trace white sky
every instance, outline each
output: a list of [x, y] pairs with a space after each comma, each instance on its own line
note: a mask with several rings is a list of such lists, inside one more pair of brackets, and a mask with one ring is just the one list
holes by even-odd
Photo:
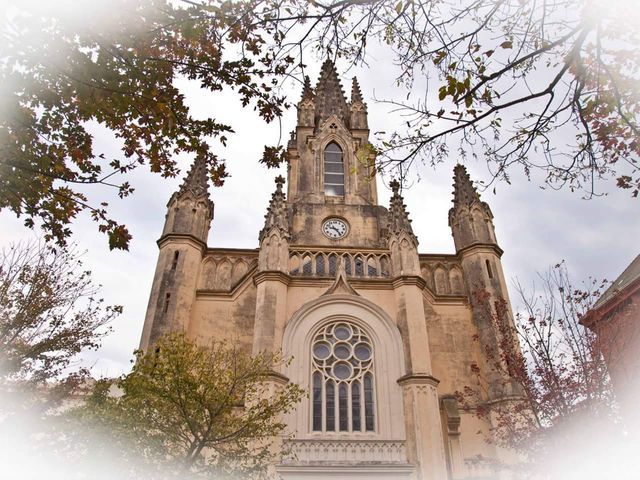
[[[508, 279], [518, 278], [526, 286], [536, 278], [536, 274], [565, 258], [575, 280], [593, 276], [613, 280], [638, 253], [640, 199], [632, 199], [627, 191], [611, 188], [608, 196], [584, 200], [580, 192], [540, 190], [541, 181], [529, 183], [520, 172], [512, 171], [512, 185], [497, 184], [497, 194], [486, 192], [481, 196], [492, 208], [499, 244], [504, 249], [503, 266]], [[85, 266], [92, 270], [94, 281], [103, 285], [102, 294], [108, 304], [124, 305], [124, 314], [112, 324], [114, 332], [106, 338], [101, 349], [84, 355], [83, 362], [92, 365], [94, 374], [100, 376], [114, 376], [128, 370], [133, 351], [138, 345], [157, 256], [156, 242], [162, 230], [167, 201], [183, 178], [165, 179], [140, 168], [130, 181], [137, 190], [132, 197], [119, 201], [111, 192], [103, 192], [110, 198], [111, 216], [129, 227], [133, 237], [129, 252], [109, 251], [106, 237], [96, 231], [96, 225], [85, 215], [73, 225], [75, 239], [82, 250], [86, 250]], [[244, 109], [232, 94], [212, 94], [200, 91], [196, 85], [184, 83], [185, 91], [195, 115], [212, 115], [218, 120], [231, 123], [237, 132], [229, 138], [228, 148], [219, 150], [227, 160], [231, 176], [222, 188], [211, 189], [211, 197], [215, 204], [215, 215], [209, 239], [210, 247], [255, 248], [269, 198], [274, 188], [273, 178], [280, 172], [270, 171], [258, 164], [264, 145], [277, 143], [279, 133], [278, 124], [265, 125], [251, 109]], [[453, 153], [450, 161], [433, 169], [424, 166], [420, 170], [420, 180], [403, 192], [422, 253], [455, 253], [447, 218], [452, 198], [452, 171], [457, 159]], [[393, 131], [403, 120], [389, 112], [390, 107], [375, 103], [372, 97], [383, 98], [405, 96], [394, 85], [394, 74], [387, 61], [373, 58], [368, 69], [352, 70], [341, 79], [346, 92], [350, 93], [351, 77], [357, 73], [369, 111], [369, 124], [372, 132], [380, 130]], [[27, 229], [7, 210], [0, 213], [0, 247], [21, 239], [32, 238], [38, 234]], [[107, 132], [96, 128], [96, 148], [116, 156], [119, 143]], [[466, 164], [473, 180], [489, 180], [486, 165], [479, 161]], [[295, 124], [295, 110], [290, 110], [282, 120], [284, 143]], [[389, 192], [378, 179], [379, 200], [382, 205], [388, 205]], [[290, 99], [295, 103], [299, 98], [301, 89], [291, 87]], [[308, 71], [315, 84], [321, 61]], [[191, 162], [186, 157], [181, 164], [184, 173]], [[511, 291], [512, 303], [516, 309], [519, 302]], [[338, 63], [338, 72], [344, 66]]]

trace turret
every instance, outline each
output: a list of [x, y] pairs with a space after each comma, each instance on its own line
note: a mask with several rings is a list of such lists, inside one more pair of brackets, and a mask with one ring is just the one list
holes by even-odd
[[352, 84], [351, 101], [349, 106], [350, 110], [350, 128], [353, 130], [368, 130], [367, 107], [363, 100], [359, 84], [357, 78], [353, 76]]
[[493, 215], [487, 203], [481, 201], [478, 193], [471, 181], [465, 167], [458, 164], [454, 169], [454, 205], [449, 212], [449, 225], [452, 230], [456, 251], [460, 251], [469, 246], [477, 243], [492, 244], [497, 245], [493, 222]]
[[276, 183], [276, 190], [272, 195], [265, 217], [265, 224], [259, 235], [260, 250], [259, 257], [259, 270], [263, 271], [267, 270], [288, 272], [290, 231], [289, 218], [285, 197], [282, 187], [285, 181], [282, 176], [278, 176], [275, 181]]
[[298, 126], [303, 127], [314, 127], [315, 103], [315, 96], [312, 89], [310, 80], [308, 76], [305, 76], [303, 88], [302, 97], [298, 105]]
[[159, 254], [144, 325], [140, 348], [145, 349], [154, 344], [161, 335], [169, 331], [187, 330], [202, 258], [207, 246], [207, 239], [213, 215], [214, 205], [209, 197], [207, 168], [205, 158], [198, 157], [194, 162], [179, 190], [172, 195], [167, 205], [168, 210], [162, 235], [158, 242]]
[[206, 245], [211, 222], [213, 218], [214, 206], [208, 195], [208, 175], [205, 157], [199, 157], [194, 162], [179, 190], [172, 195], [167, 205], [168, 210], [162, 236], [175, 234], [192, 236]]
[[256, 308], [255, 312], [253, 354], [264, 351], [276, 351], [280, 349], [284, 325], [287, 295], [289, 255], [290, 221], [288, 209], [283, 189], [284, 179], [281, 175], [276, 178], [276, 190], [272, 195], [265, 217], [265, 224], [259, 235], [260, 248], [258, 262], [258, 272], [254, 278], [256, 289]]
[[[454, 169], [454, 193], [453, 206], [449, 212], [449, 224], [452, 230], [456, 251], [461, 263], [465, 280], [472, 304], [474, 320], [478, 330], [478, 337], [482, 352], [493, 351], [496, 358], [500, 359], [501, 332], [497, 331], [491, 317], [496, 301], [505, 300], [507, 308], [503, 311], [509, 323], [513, 324], [507, 288], [501, 263], [502, 249], [498, 246], [493, 225], [493, 215], [488, 204], [480, 200], [480, 196], [473, 184], [464, 166], [458, 164]], [[489, 400], [496, 400], [517, 394], [518, 388], [510, 380], [497, 373], [492, 363], [496, 361], [483, 358], [484, 368], [484, 376], [487, 380]], [[513, 348], [517, 348], [514, 342]]]
[[418, 244], [418, 240], [413, 232], [404, 201], [399, 192], [400, 184], [396, 179], [389, 183], [393, 193], [390, 201], [390, 205], [388, 215], [388, 224], [387, 228], [389, 249], [391, 253], [391, 259], [394, 276], [411, 275], [420, 276], [420, 268], [417, 248]]

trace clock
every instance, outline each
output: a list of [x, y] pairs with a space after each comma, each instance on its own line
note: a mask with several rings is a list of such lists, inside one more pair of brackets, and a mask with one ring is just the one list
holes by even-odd
[[339, 218], [328, 218], [323, 222], [322, 227], [322, 233], [330, 239], [340, 239], [346, 237], [349, 231], [349, 227], [347, 222]]

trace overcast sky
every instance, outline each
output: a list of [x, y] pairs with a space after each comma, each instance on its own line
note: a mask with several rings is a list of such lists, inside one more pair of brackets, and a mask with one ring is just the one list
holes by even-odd
[[[542, 190], [539, 178], [529, 183], [521, 172], [513, 170], [511, 184], [497, 184], [497, 193], [483, 192], [482, 197], [492, 208], [498, 241], [504, 251], [503, 266], [507, 279], [518, 279], [527, 286], [535, 279], [537, 273], [564, 259], [574, 279], [582, 279], [592, 276], [614, 280], [640, 251], [639, 200], [631, 198], [628, 192], [611, 187], [607, 196], [584, 200], [581, 192]], [[105, 341], [100, 351], [87, 353], [82, 361], [92, 366], [95, 376], [113, 376], [129, 370], [133, 350], [138, 346], [157, 256], [156, 242], [162, 230], [167, 201], [183, 178], [165, 179], [141, 169], [132, 176], [135, 195], [120, 201], [109, 192], [112, 216], [128, 226], [133, 236], [129, 252], [109, 251], [106, 238], [85, 215], [73, 225], [74, 237], [81, 250], [86, 250], [85, 265], [92, 270], [94, 282], [104, 285], [102, 293], [107, 303], [124, 305], [124, 314], [112, 324], [114, 331]], [[264, 145], [277, 143], [280, 131], [277, 124], [265, 125], [251, 109], [243, 109], [231, 93], [213, 94], [201, 91], [197, 85], [181, 82], [196, 116], [212, 115], [218, 120], [232, 124], [237, 133], [230, 136], [228, 147], [219, 151], [227, 160], [231, 176], [222, 188], [211, 189], [211, 197], [215, 204], [215, 216], [209, 238], [209, 247], [255, 248], [269, 198], [274, 188], [273, 178], [280, 172], [266, 169], [258, 164]], [[419, 168], [420, 180], [403, 191], [421, 253], [455, 253], [447, 218], [452, 198], [452, 171], [456, 161], [454, 153], [448, 163], [439, 165], [435, 170], [426, 166]], [[390, 107], [375, 103], [372, 99], [403, 95], [394, 85], [394, 73], [385, 59], [373, 58], [368, 68], [350, 71], [341, 78], [346, 91], [350, 93], [351, 77], [356, 73], [369, 108], [369, 124], [372, 131], [396, 129], [403, 119], [390, 113]], [[27, 229], [7, 210], [0, 213], [0, 246], [6, 246], [12, 241], [37, 237], [40, 232]], [[95, 127], [96, 149], [117, 157], [119, 144], [107, 131]], [[473, 180], [489, 180], [486, 164], [479, 161], [466, 164]], [[295, 125], [295, 109], [282, 118], [283, 142]], [[378, 178], [379, 201], [383, 206], [388, 206], [389, 191]], [[315, 85], [320, 64], [319, 60], [308, 71]], [[295, 104], [299, 98], [301, 89], [291, 86], [290, 95]], [[181, 161], [183, 172], [188, 168], [190, 160], [184, 157]], [[516, 309], [518, 302], [512, 289], [511, 298]], [[345, 66], [338, 63], [338, 71]]]

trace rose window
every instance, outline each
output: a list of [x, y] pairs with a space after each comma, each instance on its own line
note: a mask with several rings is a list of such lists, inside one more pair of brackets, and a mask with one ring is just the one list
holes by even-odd
[[315, 335], [312, 345], [312, 398], [313, 430], [329, 432], [371, 432], [375, 431], [373, 364], [373, 350], [371, 340], [360, 327], [343, 321], [339, 321], [327, 325]]

